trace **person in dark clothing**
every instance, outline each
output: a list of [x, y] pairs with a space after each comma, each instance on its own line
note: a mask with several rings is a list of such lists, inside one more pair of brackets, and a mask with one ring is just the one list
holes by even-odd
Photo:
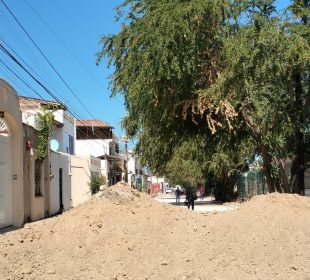
[[191, 187], [186, 189], [186, 194], [187, 206], [189, 210], [191, 205], [192, 210], [194, 210], [194, 202], [197, 198], [196, 192], [195, 191], [193, 187]]
[[179, 188], [178, 186], [175, 192], [176, 198], [176, 204], [179, 204], [180, 202], [180, 198], [181, 192]]

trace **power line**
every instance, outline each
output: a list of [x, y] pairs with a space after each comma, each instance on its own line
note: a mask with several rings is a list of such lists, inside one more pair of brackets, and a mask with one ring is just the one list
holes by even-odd
[[[51, 66], [58, 76], [60, 76], [60, 75], [55, 68], [48, 59], [43, 53], [40, 49], [39, 47], [34, 41], [26, 30], [18, 20], [16, 17], [3, 0], [0, 1], [4, 4], [4, 5], [11, 15], [13, 17], [20, 27], [31, 41], [34, 44], [37, 49], [49, 64]], [[49, 95], [50, 95], [56, 100], [60, 103], [63, 103], [59, 100], [60, 99], [50, 92], [47, 87], [37, 79], [35, 79], [33, 75], [32, 76], [28, 70], [27, 72], [37, 81], [35, 82], [39, 82], [40, 86], [44, 88], [45, 91], [49, 91]], [[82, 102], [74, 93], [71, 88], [72, 93], [76, 98], [79, 102], [91, 116], [94, 119], [96, 119], [89, 111]], [[102, 135], [102, 133], [97, 133], [103, 138], [104, 138], [108, 135]], [[79, 114], [71, 112], [74, 116], [77, 115]], [[67, 85], [63, 78], [63, 81], [66, 85], [68, 88], [68, 83]], [[80, 116], [76, 119], [82, 119]], [[24, 69], [22, 70], [26, 70], [25, 66]], [[41, 75], [36, 74], [39, 76]]]
[[8, 56], [21, 68], [37, 83], [51, 96], [58, 102], [61, 104], [63, 103], [46, 87], [23, 66], [19, 61], [19, 60], [16, 59], [14, 55], [3, 46], [1, 42], [0, 44], [0, 49]]
[[0, 0], [5, 7], [17, 23], [19, 26], [24, 32], [29, 39], [44, 58], [57, 75], [62, 81], [66, 86], [68, 89], [79, 102], [81, 105], [90, 116], [95, 119], [95, 118], [92, 114], [83, 103], [80, 99], [74, 92], [72, 89], [64, 79], [53, 65], [40, 48], [35, 42], [27, 31], [23, 26], [4, 1], [5, 0]]
[[[76, 98], [86, 111], [95, 119], [95, 118], [89, 111], [78, 97], [64, 80], [56, 69], [44, 54], [39, 47], [34, 41], [29, 34], [16, 17], [3, 0], [0, 0], [18, 24], [20, 27], [31, 41], [40, 53], [45, 59], [59, 77], [64, 82], [67, 87]], [[50, 90], [24, 67], [7, 49], [1, 44], [1, 49], [16, 63], [37, 83], [53, 98], [59, 103], [62, 104], [63, 102], [59, 100], [59, 98], [54, 95]], [[70, 113], [78, 119], [80, 119], [80, 116], [76, 117], [77, 113], [73, 113], [73, 112], [69, 110]], [[98, 134], [103, 138], [106, 137], [101, 134]], [[39, 76], [41, 75], [36, 74]]]
[[73, 52], [64, 42], [57, 34], [49, 25], [38, 13], [29, 2], [30, 1], [26, 0], [25, 1], [30, 8], [34, 13], [40, 20], [48, 29], [55, 37], [58, 41], [71, 55], [84, 69], [85, 71], [89, 73], [96, 82], [102, 86], [104, 86], [100, 80], [90, 71], [87, 67], [78, 57], [78, 56], [73, 53]]
[[[9, 49], [23, 64], [33, 72], [46, 84], [52, 89], [55, 94], [61, 98], [60, 94], [58, 93], [57, 92], [54, 87], [51, 86], [50, 83], [45, 80], [35, 69], [20, 56], [6, 41], [2, 39], [3, 40], [0, 40], [2, 42], [6, 45], [7, 49]], [[63, 102], [65, 103], [69, 103], [67, 99], [66, 101], [63, 97]], [[67, 97], [69, 98], [70, 97], [66, 95], [66, 97]]]
[[[31, 74], [29, 70], [27, 70], [15, 56], [0, 43], [0, 49], [10, 58], [21, 68], [37, 83], [53, 98], [60, 104], [63, 105], [63, 104], [52, 92], [35, 77]], [[70, 109], [68, 107], [68, 111], [78, 120], [85, 124], [85, 122], [76, 114]], [[104, 138], [106, 136], [102, 135], [104, 134], [98, 133], [102, 138], [101, 140], [106, 141]]]
[[[8, 66], [7, 66], [5, 62], [3, 62], [0, 58], [0, 62], [2, 66], [3, 66], [19, 80], [25, 85], [32, 91], [37, 95], [44, 100], [44, 98], [32, 87], [28, 84], [17, 74]], [[101, 143], [98, 142], [99, 139], [90, 139], [91, 140], [98, 145], [101, 146]], [[34, 101], [30, 99], [29, 102], [36, 107], [37, 105]], [[86, 142], [85, 143], [85, 144], [92, 148], [94, 147], [90, 144], [91, 143]], [[81, 130], [81, 135], [87, 136], [88, 134], [82, 131]], [[103, 140], [105, 143], [110, 144], [105, 139], [101, 139], [99, 140]], [[61, 112], [55, 111], [55, 113], [61, 116], [63, 116], [59, 113]], [[9, 90], [9, 94], [10, 93], [15, 96], [14, 93]], [[72, 114], [70, 111], [68, 112]], [[74, 117], [76, 118], [75, 115]], [[77, 120], [79, 120], [78, 118]]]
[[19, 80], [30, 89], [37, 95], [41, 98], [44, 99], [42, 95], [41, 95], [30, 86], [21, 78], [20, 78], [18, 74], [17, 74], [8, 66], [0, 59], [0, 63], [8, 70]]

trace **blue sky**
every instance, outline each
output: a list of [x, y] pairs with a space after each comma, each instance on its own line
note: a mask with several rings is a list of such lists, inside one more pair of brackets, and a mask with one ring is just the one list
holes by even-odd
[[[88, 1], [72, 0], [4, 0], [9, 7], [51, 62], [82, 102], [89, 112], [87, 112], [51, 69], [24, 34], [0, 2], [0, 39], [17, 52], [35, 71], [41, 75], [45, 82], [74, 112], [78, 112], [80, 118], [86, 119], [97, 118], [108, 122], [115, 127], [115, 132], [119, 135], [123, 134], [120, 128], [120, 122], [124, 114], [123, 97], [119, 96], [111, 98], [108, 86], [108, 78], [112, 70], [107, 69], [106, 65], [102, 64], [98, 67], [95, 63], [96, 59], [95, 55], [100, 49], [99, 41], [101, 36], [118, 32], [120, 24], [114, 20], [115, 12], [114, 7], [123, 2], [119, 0], [92, 0]], [[10, 74], [1, 65], [0, 70], [0, 76], [3, 76], [13, 84], [17, 91], [23, 95], [36, 96], [33, 92], [26, 87], [15, 77]], [[5, 56], [1, 53], [0, 58], [10, 66], [16, 72], [47, 99], [51, 98], [15, 66], [7, 60]], [[80, 61], [84, 66], [79, 63], [55, 37], [36, 15], [27, 3], [27, 1]], [[279, 0], [275, 2], [280, 9], [288, 6], [289, 0]]]
[[[88, 119], [95, 117], [108, 122], [115, 127], [116, 133], [121, 134], [119, 124], [124, 112], [123, 100], [121, 96], [110, 98], [110, 92], [108, 88], [108, 77], [111, 72], [103, 63], [97, 67], [95, 54], [101, 49], [98, 43], [101, 35], [116, 33], [119, 29], [119, 24], [114, 19], [115, 12], [113, 8], [121, 1], [104, 0], [79, 1], [73, 0], [55, 0], [51, 1], [33, 0], [5, 0], [6, 3], [51, 62], [82, 102], [89, 110], [91, 115], [83, 108], [44, 60], [7, 12], [0, 2], [0, 31], [1, 39], [7, 43], [30, 65], [43, 76], [44, 80], [62, 97], [61, 99], [75, 111], [78, 111], [81, 118]], [[36, 97], [34, 93], [22, 84], [14, 77], [10, 76], [0, 67], [0, 74], [15, 83], [15, 87], [21, 94]], [[65, 44], [80, 60], [83, 66], [75, 59], [40, 20], [28, 5], [27, 1]], [[52, 99], [33, 83], [32, 84], [46, 99]], [[19, 74], [26, 79], [25, 75], [19, 70]], [[16, 69], [18, 69], [14, 64], [9, 64]], [[26, 78], [29, 83], [31, 79]], [[85, 71], [84, 66], [89, 70]], [[5, 59], [4, 55], [0, 58]]]

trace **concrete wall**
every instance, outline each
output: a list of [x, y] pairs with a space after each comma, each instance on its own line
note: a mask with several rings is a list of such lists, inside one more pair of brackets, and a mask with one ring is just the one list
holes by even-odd
[[24, 189], [24, 222], [35, 221], [49, 216], [49, 189], [50, 185], [49, 176], [50, 171], [49, 166], [49, 153], [47, 158], [43, 160], [41, 167], [41, 191], [40, 195], [35, 195], [35, 170], [36, 148], [38, 144], [38, 132], [32, 127], [24, 124], [24, 144], [23, 155], [24, 159], [23, 161], [24, 177], [23, 181]]
[[109, 155], [109, 143], [114, 140], [109, 139], [103, 140], [98, 139], [94, 140], [85, 140], [77, 139], [75, 144], [76, 144], [75, 154], [83, 156], [84, 155], [91, 155], [95, 157], [101, 156], [104, 155]]
[[135, 173], [136, 169], [136, 161], [135, 157], [130, 157], [129, 156], [127, 165], [128, 167], [128, 173], [135, 174], [136, 172]]
[[64, 125], [62, 129], [62, 145], [60, 150], [59, 151], [64, 153], [68, 153], [67, 148], [69, 144], [68, 139], [68, 135], [70, 135], [73, 137], [74, 143], [74, 149], [75, 147], [76, 137], [76, 133], [75, 120], [73, 116], [69, 113], [67, 111], [63, 111], [63, 123]]
[[[51, 151], [51, 171], [49, 199], [49, 212], [51, 216], [57, 213], [62, 210], [68, 210], [71, 208], [71, 172], [70, 168], [71, 160], [71, 156], [67, 154]], [[62, 169], [62, 209], [60, 203], [60, 182], [59, 173], [60, 175], [59, 169]]]
[[108, 184], [108, 175], [110, 167], [109, 168], [109, 163], [107, 159], [103, 159], [102, 161], [101, 159], [101, 165], [100, 172], [104, 177], [105, 175], [106, 180], [106, 184]]
[[18, 226], [23, 224], [24, 218], [24, 211], [23, 188], [23, 139], [22, 135], [23, 131], [22, 124], [22, 117], [21, 113], [19, 109], [19, 103], [17, 95], [15, 90], [4, 80], [0, 78], [0, 111], [4, 113], [4, 117], [9, 127], [11, 134], [11, 143], [12, 147], [11, 158], [12, 174], [10, 174], [12, 179], [11, 183], [12, 197], [12, 210], [11, 208], [12, 218], [10, 224]]
[[74, 207], [90, 199], [91, 195], [89, 189], [89, 184], [90, 180], [91, 172], [94, 172], [100, 174], [101, 163], [100, 159], [96, 158], [92, 156], [71, 156], [71, 167], [72, 181], [71, 188], [72, 206]]

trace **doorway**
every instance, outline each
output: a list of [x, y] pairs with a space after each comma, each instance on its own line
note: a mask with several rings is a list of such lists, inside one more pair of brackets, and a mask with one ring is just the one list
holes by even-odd
[[59, 168], [59, 205], [60, 207], [59, 212], [62, 213], [63, 211], [63, 207], [64, 209], [63, 204], [63, 169], [61, 168]]
[[0, 133], [0, 156], [1, 154], [0, 161], [0, 227], [4, 227], [7, 226], [12, 225], [12, 159], [11, 142], [11, 138], [8, 134], [4, 135]]

